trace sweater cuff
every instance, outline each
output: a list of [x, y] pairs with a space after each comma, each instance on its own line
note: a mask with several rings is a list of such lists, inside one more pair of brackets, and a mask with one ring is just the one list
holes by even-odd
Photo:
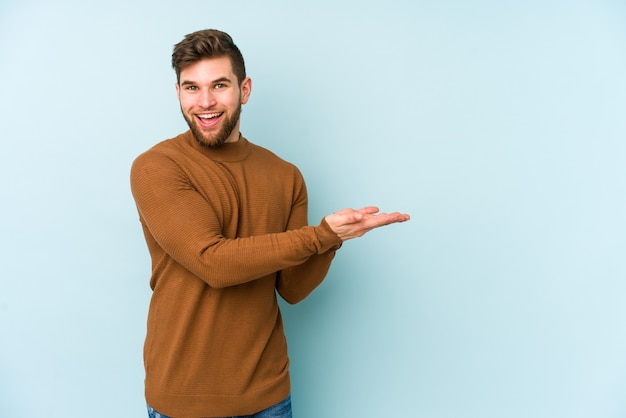
[[331, 251], [335, 251], [340, 248], [343, 242], [339, 237], [330, 227], [324, 217], [319, 226], [315, 227], [315, 231], [317, 235], [320, 245], [318, 250], [318, 254], [322, 254]]

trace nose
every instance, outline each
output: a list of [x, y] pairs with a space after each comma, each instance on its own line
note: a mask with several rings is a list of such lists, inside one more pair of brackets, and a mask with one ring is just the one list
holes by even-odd
[[199, 96], [199, 105], [204, 108], [210, 108], [216, 104], [215, 96], [214, 95], [209, 89], [204, 89], [206, 90], [202, 90]]

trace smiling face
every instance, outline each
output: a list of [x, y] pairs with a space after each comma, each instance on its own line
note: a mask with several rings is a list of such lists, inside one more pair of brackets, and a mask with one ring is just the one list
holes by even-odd
[[239, 119], [242, 104], [247, 103], [251, 90], [251, 78], [246, 78], [239, 83], [228, 57], [221, 57], [217, 58], [206, 58], [196, 62], [183, 69], [180, 73], [180, 81], [175, 85], [183, 115], [196, 139], [201, 145], [209, 147], [218, 147], [225, 143], [236, 142], [239, 138]]

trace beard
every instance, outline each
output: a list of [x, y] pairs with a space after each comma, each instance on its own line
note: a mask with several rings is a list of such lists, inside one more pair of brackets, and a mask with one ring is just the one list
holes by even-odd
[[213, 135], [204, 134], [193, 116], [187, 116], [181, 108], [184, 118], [197, 142], [202, 146], [209, 148], [219, 148], [226, 142], [239, 121], [242, 108], [240, 103], [231, 116], [223, 115], [224, 119], [221, 129]]

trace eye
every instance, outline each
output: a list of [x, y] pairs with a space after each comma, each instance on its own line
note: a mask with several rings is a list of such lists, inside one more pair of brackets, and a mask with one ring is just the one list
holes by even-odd
[[191, 86], [187, 86], [186, 89], [188, 91], [194, 91], [198, 90], [197, 86], [189, 85]]
[[226, 84], [221, 83], [217, 83], [216, 85], [215, 83], [215, 88], [217, 89], [221, 89], [226, 88]]

